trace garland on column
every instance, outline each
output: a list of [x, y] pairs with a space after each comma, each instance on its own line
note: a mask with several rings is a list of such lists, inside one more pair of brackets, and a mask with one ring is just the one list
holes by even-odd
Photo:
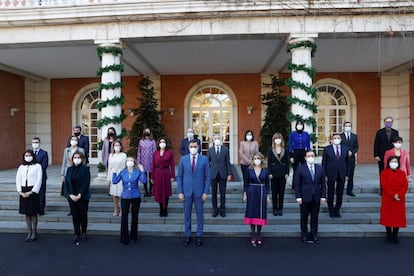
[[[309, 102], [304, 100], [297, 97], [289, 96], [287, 98], [287, 102], [292, 105], [292, 104], [296, 104], [301, 106], [309, 110], [313, 113], [317, 113], [317, 107], [314, 103], [317, 98], [317, 90], [315, 87], [307, 85], [304, 83], [296, 81], [289, 77], [285, 82], [286, 85], [292, 89], [301, 89], [307, 93], [311, 97], [312, 101]], [[314, 67], [308, 67], [304, 64], [297, 64], [289, 63], [287, 66], [288, 69], [295, 72], [302, 71], [304, 72], [313, 80], [316, 74], [316, 71]], [[316, 44], [310, 41], [302, 41], [296, 43], [288, 44], [287, 48], [287, 52], [291, 52], [291, 50], [302, 47], [311, 48], [311, 57], [313, 57], [317, 47]], [[290, 110], [288, 113], [288, 120], [293, 121], [302, 120], [306, 124], [312, 126], [313, 129], [315, 129], [317, 125], [315, 118], [311, 117], [305, 118], [301, 115], [293, 114]], [[311, 135], [312, 142], [316, 142], [317, 138], [314, 132]]]
[[[117, 124], [121, 123], [127, 117], [124, 112], [122, 109], [120, 116], [105, 117], [97, 121], [96, 125], [99, 130], [104, 126], [111, 124]], [[104, 101], [100, 101], [97, 105], [98, 109], [101, 110], [106, 107], [111, 106], [122, 106], [125, 100], [124, 96], [121, 92], [121, 97], [116, 97]], [[122, 73], [124, 69], [123, 64], [113, 64], [104, 67], [100, 67], [97, 72], [97, 76], [102, 76], [103, 73], [112, 72], [118, 72]], [[122, 55], [122, 49], [118, 47], [98, 47], [97, 50], [98, 57], [102, 60], [102, 55], [105, 53], [109, 53], [115, 56]], [[123, 88], [125, 85], [125, 83], [121, 81], [122, 82], [110, 83], [101, 83], [99, 86], [98, 91], [104, 90], [109, 90], [119, 88]], [[124, 127], [121, 132], [117, 137], [122, 138], [128, 134]], [[102, 141], [98, 143], [98, 149], [102, 149]]]

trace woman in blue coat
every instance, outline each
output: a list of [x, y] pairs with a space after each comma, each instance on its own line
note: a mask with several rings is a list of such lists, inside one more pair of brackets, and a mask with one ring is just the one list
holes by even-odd
[[[122, 212], [121, 219], [121, 231], [120, 240], [121, 244], [125, 245], [129, 244], [132, 239], [133, 242], [137, 241], [138, 219], [139, 210], [141, 201], [141, 194], [138, 186], [138, 182], [146, 183], [147, 179], [143, 167], [140, 163], [137, 168], [135, 160], [133, 157], [128, 157], [126, 161], [126, 168], [122, 170], [119, 174], [113, 173], [112, 182], [114, 184], [118, 184], [122, 179], [123, 187], [123, 191], [121, 195], [121, 208]], [[128, 215], [131, 207], [131, 230], [129, 235], [128, 231]]]

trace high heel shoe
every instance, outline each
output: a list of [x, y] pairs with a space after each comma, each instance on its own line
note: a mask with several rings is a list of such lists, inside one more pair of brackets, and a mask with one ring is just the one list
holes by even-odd
[[262, 239], [260, 238], [258, 238], [256, 242], [258, 245], [262, 245]]
[[32, 233], [30, 231], [25, 239], [25, 242], [31, 242], [31, 237]]
[[76, 235], [72, 240], [72, 243], [76, 244], [74, 245], [79, 245], [81, 240], [81, 239], [80, 235]]
[[250, 242], [253, 247], [256, 247], [256, 241], [253, 239], [252, 238]]
[[34, 241], [37, 240], [37, 232], [32, 232], [31, 236], [30, 237], [30, 241]]

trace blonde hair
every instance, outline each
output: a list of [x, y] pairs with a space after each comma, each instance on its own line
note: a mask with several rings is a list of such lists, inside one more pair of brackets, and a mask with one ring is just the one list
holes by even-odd
[[284, 138], [282, 134], [279, 132], [277, 132], [273, 134], [272, 139], [272, 147], [274, 148], [276, 145], [274, 141], [276, 138], [280, 138], [282, 140], [281, 145], [284, 149], [285, 145]]
[[257, 151], [252, 155], [252, 158], [251, 158], [249, 167], [252, 168], [254, 168], [255, 164], [254, 166], [254, 157], [259, 157], [262, 161], [261, 166], [262, 168], [266, 167], [266, 163], [264, 155], [261, 152]]

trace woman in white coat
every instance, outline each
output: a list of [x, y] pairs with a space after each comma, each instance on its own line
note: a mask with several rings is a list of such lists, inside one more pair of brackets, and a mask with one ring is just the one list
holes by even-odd
[[123, 189], [123, 185], [116, 185], [112, 184], [112, 177], [113, 173], [119, 174], [125, 167], [127, 157], [126, 153], [123, 152], [123, 148], [121, 143], [118, 139], [117, 141], [113, 142], [112, 151], [108, 159], [108, 171], [107, 178], [109, 182], [110, 189], [109, 194], [113, 196], [114, 208], [113, 216], [121, 216], [121, 211], [119, 207], [119, 199], [122, 193]]

